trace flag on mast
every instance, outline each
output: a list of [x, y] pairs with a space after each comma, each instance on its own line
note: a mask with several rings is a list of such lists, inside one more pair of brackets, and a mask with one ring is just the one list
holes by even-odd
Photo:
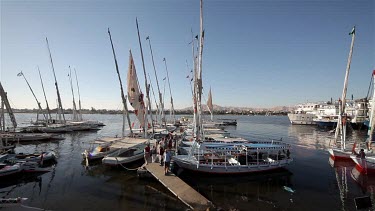
[[350, 35], [355, 34], [355, 26], [354, 26], [349, 34]]

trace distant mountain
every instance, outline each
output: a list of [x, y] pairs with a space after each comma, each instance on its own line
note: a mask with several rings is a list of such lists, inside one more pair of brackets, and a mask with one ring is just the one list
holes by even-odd
[[[258, 112], [265, 111], [276, 112], [280, 112], [280, 111], [284, 112], [288, 112], [293, 110], [296, 108], [293, 106], [277, 106], [269, 108], [260, 108], [244, 107], [226, 106], [228, 107], [216, 105], [214, 103], [213, 108], [213, 110], [216, 112], [221, 112], [232, 111], [237, 113], [240, 112], [251, 112], [249, 111]], [[181, 109], [177, 109], [175, 110], [184, 111], [188, 111], [193, 110], [193, 106]], [[207, 105], [204, 105], [203, 103], [202, 107], [203, 111], [208, 111]]]

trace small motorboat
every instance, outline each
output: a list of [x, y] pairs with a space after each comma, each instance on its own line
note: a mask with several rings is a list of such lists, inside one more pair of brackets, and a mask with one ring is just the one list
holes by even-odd
[[82, 154], [84, 159], [86, 159], [90, 161], [104, 158], [105, 156], [118, 150], [120, 149], [118, 148], [114, 148], [110, 145], [112, 145], [112, 143], [105, 143], [107, 144], [97, 146], [92, 150], [91, 151], [85, 150]]

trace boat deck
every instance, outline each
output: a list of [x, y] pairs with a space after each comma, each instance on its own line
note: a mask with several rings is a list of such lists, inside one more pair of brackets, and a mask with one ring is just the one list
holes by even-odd
[[99, 144], [112, 143], [111, 146], [113, 148], [127, 148], [132, 147], [139, 144], [146, 142], [149, 139], [140, 138], [136, 138], [126, 137], [122, 138], [110, 137], [104, 137], [100, 139], [99, 139], [94, 142], [95, 144]]
[[95, 140], [95, 142], [93, 143], [97, 144], [101, 144], [114, 142], [118, 141], [122, 139], [121, 137], [102, 137], [102, 138]]
[[125, 148], [134, 147], [136, 145], [141, 144], [149, 140], [150, 139], [138, 138], [122, 138], [122, 139], [115, 141], [115, 143], [110, 146], [113, 148]]
[[179, 178], [173, 174], [164, 175], [164, 167], [160, 166], [159, 163], [150, 163], [145, 166], [147, 170], [176, 196], [184, 203], [192, 209], [195, 210], [207, 210], [212, 207], [212, 203], [198, 192], [191, 187]]

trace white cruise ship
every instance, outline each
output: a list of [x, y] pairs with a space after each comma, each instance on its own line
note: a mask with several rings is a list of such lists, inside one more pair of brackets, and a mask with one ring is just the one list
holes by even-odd
[[316, 124], [313, 120], [315, 117], [316, 119], [317, 110], [319, 106], [319, 103], [303, 103], [305, 104], [301, 104], [297, 105], [297, 109], [296, 109], [291, 113], [288, 114], [288, 117], [291, 123], [292, 124], [309, 125]]

